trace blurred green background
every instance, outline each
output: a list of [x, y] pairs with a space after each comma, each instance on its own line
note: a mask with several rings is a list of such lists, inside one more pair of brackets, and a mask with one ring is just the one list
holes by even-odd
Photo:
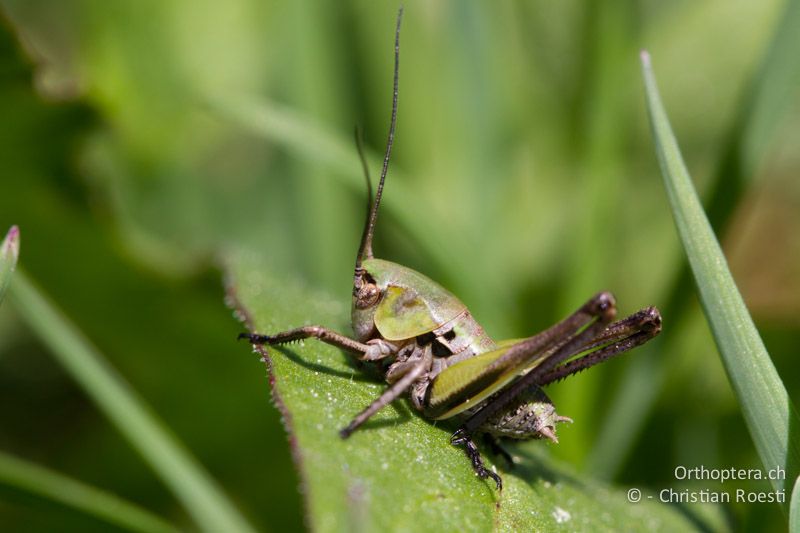
[[[396, 144], [376, 238], [376, 254], [424, 272], [457, 294], [495, 338], [522, 337], [542, 329], [602, 288], [615, 292], [621, 314], [654, 304], [664, 311], [664, 335], [649, 347], [549, 388], [559, 412], [575, 419], [552, 452], [588, 475], [643, 488], [683, 487], [673, 476], [675, 465], [752, 468], [760, 466], [694, 294], [672, 223], [649, 135], [638, 67], [638, 49], [650, 50], [662, 95], [688, 165], [704, 197], [740, 288], [791, 397], [800, 391], [800, 181], [800, 101], [794, 72], [761, 91], [763, 66], [778, 54], [800, 51], [770, 48], [779, 23], [797, 11], [796, 2], [647, 1], [608, 2], [406, 2], [401, 52], [400, 103]], [[395, 3], [298, 1], [0, 1], [0, 232], [17, 223], [22, 233], [21, 265], [75, 322], [206, 467], [259, 530], [301, 529], [302, 505], [284, 431], [271, 401], [264, 366], [235, 337], [242, 327], [226, 306], [222, 279], [225, 262], [235, 250], [259, 251], [276, 271], [349, 301], [353, 261], [363, 219], [364, 190], [352, 137], [353, 125], [362, 125], [376, 176], [389, 118]], [[0, 449], [119, 494], [186, 527], [190, 523], [174, 498], [47, 352], [8, 303], [0, 308]], [[0, 520], [5, 530], [108, 530], [108, 524], [0, 485]], [[782, 527], [784, 518], [775, 504], [730, 505], [730, 525], [740, 531]], [[767, 482], [740, 485], [767, 491]]]

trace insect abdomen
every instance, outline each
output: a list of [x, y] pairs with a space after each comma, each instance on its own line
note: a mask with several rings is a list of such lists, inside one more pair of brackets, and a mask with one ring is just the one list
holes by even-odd
[[563, 417], [558, 416], [550, 399], [538, 387], [525, 392], [516, 398], [504, 409], [494, 416], [488, 419], [480, 429], [485, 432], [500, 437], [519, 439], [541, 438], [546, 435], [542, 432], [553, 433], [557, 422], [562, 421]]

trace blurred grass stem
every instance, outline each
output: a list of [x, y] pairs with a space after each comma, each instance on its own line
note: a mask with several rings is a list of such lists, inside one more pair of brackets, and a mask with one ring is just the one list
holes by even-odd
[[731, 275], [723, 253], [697, 195], [661, 102], [651, 64], [649, 54], [642, 52], [642, 65], [651, 125], [657, 153], [676, 226], [694, 276], [703, 308], [752, 439], [765, 470], [781, 467], [786, 471], [786, 479], [771, 480], [775, 490], [790, 490], [800, 465], [800, 452], [797, 441], [800, 419], [773, 364]]
[[26, 491], [41, 497], [50, 499], [86, 513], [128, 530], [146, 533], [173, 533], [179, 530], [161, 518], [134, 504], [105, 491], [73, 479], [61, 474], [0, 451], [0, 482]]
[[50, 350], [64, 368], [136, 449], [181, 502], [201, 530], [238, 532], [253, 531], [251, 527], [202, 467], [152, 412], [82, 333], [35, 286], [22, 271], [18, 271], [10, 291], [13, 304], [27, 324]]

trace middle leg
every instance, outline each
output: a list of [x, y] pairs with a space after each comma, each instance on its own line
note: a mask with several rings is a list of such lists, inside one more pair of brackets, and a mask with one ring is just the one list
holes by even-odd
[[340, 436], [345, 439], [349, 437], [353, 432], [382, 408], [392, 402], [396, 399], [426, 373], [430, 370], [432, 358], [430, 345], [426, 347], [417, 349], [424, 350], [419, 360], [415, 363], [408, 365], [404, 372], [399, 374], [397, 380], [366, 408], [360, 413], [344, 428], [340, 432]]

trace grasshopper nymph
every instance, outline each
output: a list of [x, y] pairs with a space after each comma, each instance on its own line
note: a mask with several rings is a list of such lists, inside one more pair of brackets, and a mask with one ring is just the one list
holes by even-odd
[[461, 301], [429, 278], [411, 269], [373, 256], [372, 239], [394, 139], [397, 109], [401, 10], [398, 14], [395, 36], [392, 111], [387, 143], [377, 191], [373, 201], [369, 175], [360, 142], [359, 149], [368, 187], [368, 213], [356, 259], [352, 303], [352, 324], [354, 339], [321, 326], [306, 326], [270, 335], [244, 333], [239, 336], [259, 345], [277, 345], [301, 339], [313, 337], [352, 353], [361, 361], [385, 361], [387, 390], [339, 432], [345, 439], [380, 409], [408, 391], [412, 405], [426, 417], [437, 420], [454, 418], [463, 424], [451, 437], [451, 444], [464, 446], [475, 472], [482, 478], [492, 477], [500, 490], [503, 484], [499, 475], [485, 467], [473, 438], [477, 434], [485, 434], [492, 438], [531, 439], [546, 438], [556, 442], [556, 424], [570, 419], [556, 414], [554, 405], [540, 388], [645, 343], [659, 333], [662, 320], [657, 309], [651, 306], [615, 323], [615, 300], [609, 292], [599, 292], [567, 318], [544, 331], [517, 342], [496, 342], [486, 334]]

